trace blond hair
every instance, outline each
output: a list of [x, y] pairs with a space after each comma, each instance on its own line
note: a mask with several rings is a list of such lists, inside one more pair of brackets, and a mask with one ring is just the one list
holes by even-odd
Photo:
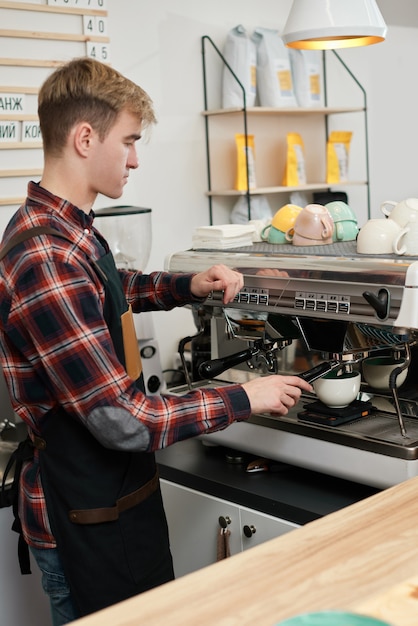
[[86, 121], [97, 131], [101, 140], [103, 140], [115, 122], [119, 113], [124, 109], [139, 118], [143, 129], [156, 122], [152, 101], [143, 89], [114, 69], [107, 65], [88, 57], [75, 59], [58, 68], [46, 80], [40, 90], [38, 98], [38, 112], [45, 153], [59, 155], [66, 143], [71, 128], [80, 121]]

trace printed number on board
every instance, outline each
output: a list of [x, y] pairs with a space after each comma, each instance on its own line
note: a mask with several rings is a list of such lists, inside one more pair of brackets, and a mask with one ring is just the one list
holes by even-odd
[[48, 0], [47, 3], [49, 5], [59, 6], [80, 8], [97, 9], [101, 10], [106, 9], [106, 0]]
[[105, 44], [90, 42], [86, 42], [86, 55], [97, 60], [105, 63], [110, 61], [110, 48], [109, 44]]
[[83, 34], [87, 35], [100, 36], [107, 36], [107, 18], [87, 15], [83, 15]]

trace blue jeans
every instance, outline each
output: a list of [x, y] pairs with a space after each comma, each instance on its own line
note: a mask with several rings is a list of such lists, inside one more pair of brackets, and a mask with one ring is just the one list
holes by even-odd
[[66, 580], [58, 553], [56, 549], [38, 549], [31, 546], [30, 549], [42, 574], [42, 585], [45, 592], [49, 597], [51, 609], [52, 626], [62, 626], [70, 622], [79, 618], [80, 614], [73, 603], [68, 584]]

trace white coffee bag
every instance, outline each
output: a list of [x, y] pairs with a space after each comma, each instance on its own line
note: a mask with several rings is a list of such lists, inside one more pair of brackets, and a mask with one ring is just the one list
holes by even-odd
[[293, 85], [289, 53], [280, 36], [277, 30], [257, 27], [252, 35], [252, 39], [256, 45], [257, 55], [257, 89], [259, 105], [265, 107], [292, 107], [297, 105]]
[[322, 53], [318, 50], [305, 50], [289, 49], [289, 53], [295, 94], [299, 107], [313, 107], [321, 105], [323, 95], [322, 94], [321, 77]]
[[[246, 103], [247, 108], [255, 105], [256, 91], [256, 48], [254, 43], [248, 35], [246, 29], [241, 25], [239, 25], [228, 32], [224, 48], [223, 54], [228, 64], [240, 82], [245, 91]], [[244, 103], [243, 94], [243, 90], [230, 70], [224, 64], [222, 78], [222, 104], [223, 108], [227, 108], [242, 107]]]
[[[250, 196], [250, 208], [251, 220], [261, 220], [267, 223], [272, 217], [272, 210], [266, 196], [261, 195]], [[248, 209], [248, 201], [246, 196], [240, 196], [233, 208], [231, 212], [230, 219], [231, 223], [238, 224], [245, 224], [249, 222]]]

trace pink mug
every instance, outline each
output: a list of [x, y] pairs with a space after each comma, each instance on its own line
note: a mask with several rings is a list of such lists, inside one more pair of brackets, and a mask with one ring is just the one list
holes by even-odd
[[295, 245], [322, 245], [332, 243], [333, 239], [334, 223], [331, 215], [325, 206], [317, 204], [307, 204], [299, 214], [296, 219], [293, 227], [286, 232], [286, 237], [287, 241], [291, 242]]

